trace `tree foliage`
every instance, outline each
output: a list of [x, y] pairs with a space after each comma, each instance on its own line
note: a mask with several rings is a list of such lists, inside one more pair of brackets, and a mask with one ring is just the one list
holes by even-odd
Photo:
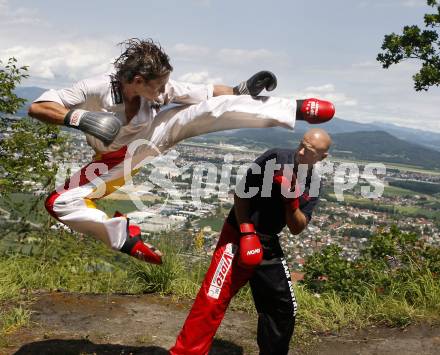
[[37, 226], [30, 221], [40, 220], [39, 216], [45, 216], [42, 207], [42, 201], [49, 190], [53, 189], [55, 177], [58, 166], [56, 162], [63, 153], [64, 139], [59, 134], [59, 127], [51, 125], [46, 125], [28, 117], [21, 118], [13, 116], [27, 101], [16, 96], [14, 90], [23, 78], [27, 77], [27, 67], [17, 67], [15, 58], [10, 58], [5, 66], [0, 61], [0, 206], [8, 215], [8, 223], [2, 225], [2, 231], [17, 229], [21, 232], [27, 230], [29, 226]]
[[17, 65], [17, 60], [14, 58], [10, 58], [5, 66], [3, 66], [3, 62], [0, 59], [0, 114], [13, 114], [25, 103], [24, 99], [18, 97], [14, 94], [14, 90], [21, 80], [28, 77], [27, 70], [29, 69], [25, 66], [19, 67]]
[[415, 90], [419, 91], [423, 90], [427, 91], [431, 86], [440, 86], [440, 42], [439, 38], [440, 18], [440, 2], [437, 0], [427, 0], [427, 4], [431, 7], [435, 9], [434, 13], [429, 13], [424, 15], [424, 23], [426, 28], [421, 28], [415, 25], [404, 27], [401, 35], [393, 33], [385, 35], [382, 47], [383, 52], [378, 54], [377, 60], [382, 63], [383, 68], [388, 68], [392, 65], [408, 59], [416, 59], [421, 61], [422, 67], [413, 77]]
[[27, 66], [17, 67], [15, 58], [10, 58], [3, 68], [0, 61], [0, 125], [1, 129], [0, 142], [0, 193], [27, 192], [47, 186], [52, 181], [55, 174], [56, 165], [50, 161], [57, 151], [62, 140], [58, 137], [59, 130], [56, 126], [42, 124], [35, 120], [28, 118], [12, 118], [13, 114], [24, 105], [25, 100], [16, 96], [14, 90], [23, 78], [27, 77]]
[[[438, 283], [440, 274], [440, 248], [427, 243], [414, 233], [401, 232], [397, 227], [393, 226], [389, 231], [380, 231], [369, 239], [366, 247], [358, 259], [350, 261], [342, 256], [343, 249], [336, 245], [330, 245], [308, 257], [304, 269], [305, 274], [304, 281], [307, 288], [315, 292], [323, 293], [328, 292], [335, 292], [344, 298], [360, 298], [367, 292], [375, 292], [379, 295], [393, 293], [398, 284], [423, 283], [426, 275], [430, 275]], [[408, 292], [404, 295], [409, 296]]]
[[59, 144], [63, 141], [58, 135], [58, 128], [54, 126], [46, 125], [29, 118], [23, 118], [11, 124], [2, 123], [5, 135], [0, 142], [0, 193], [23, 192], [32, 192], [36, 190], [44, 190], [51, 187], [56, 172], [57, 166], [52, 158], [59, 149]]

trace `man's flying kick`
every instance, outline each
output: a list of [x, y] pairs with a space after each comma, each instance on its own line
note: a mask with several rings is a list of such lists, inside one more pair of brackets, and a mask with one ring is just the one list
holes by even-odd
[[[329, 102], [317, 99], [297, 100], [293, 98], [257, 97], [264, 89], [271, 91], [277, 86], [276, 77], [269, 71], [258, 72], [249, 79], [234, 87], [222, 85], [196, 85], [170, 80], [170, 74], [173, 69], [166, 54], [159, 45], [150, 40], [131, 39], [124, 42], [125, 50], [114, 63], [114, 71], [100, 76], [80, 81], [69, 88], [44, 92], [30, 107], [29, 115], [45, 122], [63, 125], [81, 130], [86, 134], [88, 144], [93, 148], [96, 154], [92, 162], [76, 173], [46, 199], [46, 208], [52, 216], [75, 231], [91, 235], [105, 243], [110, 247], [145, 261], [158, 264], [162, 263], [160, 252], [142, 241], [139, 226], [131, 225], [125, 216], [117, 214], [111, 218], [95, 207], [94, 200], [106, 196], [124, 184], [128, 173], [124, 169], [124, 160], [131, 158], [137, 168], [145, 158], [163, 152], [184, 139], [211, 132], [239, 128], [253, 128], [277, 126], [293, 129], [296, 119], [305, 120], [313, 124], [330, 120], [334, 114], [334, 106]], [[136, 151], [134, 155], [128, 154], [131, 144], [139, 139], [147, 140], [157, 148], [145, 147]], [[180, 106], [160, 111], [160, 106], [176, 102]]]

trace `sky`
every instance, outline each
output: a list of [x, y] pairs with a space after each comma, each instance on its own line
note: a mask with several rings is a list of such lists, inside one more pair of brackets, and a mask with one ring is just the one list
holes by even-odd
[[80, 0], [64, 2], [52, 0], [0, 0], [0, 59], [4, 62], [10, 57], [15, 56], [21, 65], [29, 66], [29, 77], [21, 85], [49, 88], [66, 87], [78, 80], [103, 73], [111, 68], [111, 63], [121, 52], [120, 42], [129, 38], [151, 38], [161, 44], [170, 57], [174, 70], [172, 79], [202, 83], [221, 83], [233, 86], [260, 70], [270, 70], [278, 76], [278, 87], [271, 95], [300, 98], [315, 97], [331, 100], [336, 105], [336, 117], [359, 122], [383, 122], [432, 131], [440, 132], [440, 88], [432, 88], [427, 92], [416, 92], [413, 87], [412, 75], [417, 72], [421, 64], [416, 61], [405, 61], [386, 70], [376, 61], [385, 34], [400, 33], [404, 25], [423, 25], [423, 15], [432, 9], [426, 5], [426, 0], [335, 0], [331, 1], [281, 0], [264, 1], [258, 0], [170, 0], [166, 1], [130, 0]]

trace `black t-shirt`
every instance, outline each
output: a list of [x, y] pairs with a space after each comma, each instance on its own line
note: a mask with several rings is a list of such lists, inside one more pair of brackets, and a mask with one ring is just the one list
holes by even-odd
[[[285, 215], [285, 200], [281, 193], [281, 188], [279, 184], [273, 183], [273, 174], [270, 167], [280, 163], [281, 169], [287, 164], [294, 166], [294, 160], [295, 150], [287, 149], [271, 149], [256, 159], [254, 163], [258, 165], [261, 169], [261, 173], [255, 173], [255, 169], [249, 168], [246, 175], [239, 184], [244, 184], [244, 192], [248, 194], [250, 188], [254, 189], [258, 187], [258, 192], [252, 197], [250, 197], [250, 218], [255, 227], [257, 232], [273, 236], [279, 234], [286, 224]], [[308, 171], [307, 177], [303, 194], [300, 199], [300, 209], [309, 221], [311, 218], [313, 210], [319, 200], [319, 191], [316, 197], [310, 197], [309, 193], [312, 171]], [[227, 218], [227, 222], [238, 230], [238, 226], [235, 215], [234, 207], [233, 206]], [[263, 190], [263, 181], [266, 187], [269, 187], [269, 192], [267, 189]], [[269, 169], [265, 179], [265, 169]]]

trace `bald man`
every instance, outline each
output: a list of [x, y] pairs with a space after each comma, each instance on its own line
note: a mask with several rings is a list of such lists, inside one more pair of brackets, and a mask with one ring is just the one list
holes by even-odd
[[234, 197], [234, 204], [225, 222], [209, 268], [192, 308], [170, 354], [208, 354], [215, 334], [221, 322], [232, 297], [249, 281], [258, 315], [258, 325], [257, 340], [261, 354], [287, 354], [294, 328], [297, 306], [289, 271], [283, 252], [279, 243], [279, 233], [287, 225], [291, 233], [296, 235], [303, 231], [311, 219], [313, 211], [319, 200], [319, 188], [311, 189], [313, 168], [316, 163], [326, 158], [331, 144], [331, 137], [323, 129], [311, 129], [305, 133], [297, 149], [271, 149], [256, 159], [249, 169], [245, 178], [237, 185]]

